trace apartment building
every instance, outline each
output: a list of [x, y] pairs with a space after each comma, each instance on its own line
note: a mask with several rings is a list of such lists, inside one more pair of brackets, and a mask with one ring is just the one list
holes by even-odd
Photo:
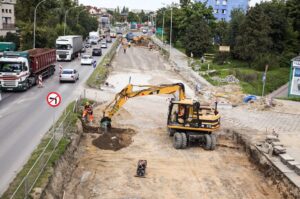
[[249, 0], [197, 0], [197, 1], [208, 4], [207, 5], [207, 6], [211, 6], [213, 8], [214, 12], [214, 16], [219, 20], [229, 21], [230, 19], [230, 15], [232, 10], [237, 8], [247, 11], [249, 7]]
[[0, 11], [1, 15], [0, 20], [0, 36], [4, 36], [8, 33], [6, 32], [11, 32], [15, 33], [16, 32], [15, 19], [15, 8], [16, 0], [0, 0]]

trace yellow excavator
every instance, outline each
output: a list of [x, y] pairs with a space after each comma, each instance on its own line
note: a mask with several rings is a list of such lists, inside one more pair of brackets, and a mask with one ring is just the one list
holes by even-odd
[[[135, 85], [129, 84], [117, 94], [114, 99], [103, 111], [103, 117], [100, 122], [102, 127], [107, 129], [111, 127], [111, 119], [118, 110], [126, 103], [128, 99], [135, 97], [142, 96], [165, 94], [172, 94], [177, 98], [171, 98], [169, 106], [167, 124], [169, 135], [174, 137], [173, 140], [173, 146], [177, 149], [184, 149], [192, 143], [198, 142], [207, 150], [214, 150], [217, 142], [217, 138], [214, 132], [220, 128], [220, 116], [217, 110], [217, 101], [214, 107], [207, 105], [203, 105], [199, 102], [191, 99], [186, 99], [184, 83], [175, 83], [173, 84], [163, 84], [155, 86], [151, 85]], [[133, 87], [141, 88], [134, 91]], [[178, 96], [174, 95], [178, 92]]]

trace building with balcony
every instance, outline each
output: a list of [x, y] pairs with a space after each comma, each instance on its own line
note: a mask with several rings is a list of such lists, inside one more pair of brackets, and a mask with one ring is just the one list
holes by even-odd
[[206, 3], [207, 5], [212, 7], [214, 12], [214, 16], [219, 20], [229, 21], [230, 19], [231, 10], [239, 8], [245, 11], [245, 12], [248, 10], [249, 6], [249, 0], [196, 0], [199, 2]]
[[0, 36], [7, 36], [5, 35], [9, 32], [13, 32], [14, 33], [16, 32], [15, 21], [15, 8], [16, 0], [0, 0], [0, 16], [1, 14], [0, 21]]

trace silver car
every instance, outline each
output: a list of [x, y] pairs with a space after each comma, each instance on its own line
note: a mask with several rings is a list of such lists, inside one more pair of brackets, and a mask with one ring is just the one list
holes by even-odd
[[108, 42], [105, 41], [101, 42], [101, 48], [107, 48], [108, 46], [107, 47], [107, 43]]
[[75, 83], [78, 79], [79, 81], [79, 75], [78, 71], [77, 71], [74, 69], [63, 69], [63, 70], [59, 77], [60, 82], [70, 81]]

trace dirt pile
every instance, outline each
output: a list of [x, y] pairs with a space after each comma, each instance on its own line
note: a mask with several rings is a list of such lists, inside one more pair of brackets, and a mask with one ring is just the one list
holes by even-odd
[[123, 148], [128, 146], [133, 142], [132, 138], [135, 134], [135, 131], [131, 129], [123, 129], [117, 128], [113, 128], [109, 130], [101, 135], [97, 138], [92, 141], [92, 144], [100, 149], [117, 151]]
[[210, 88], [205, 88], [201, 91], [199, 92], [202, 96], [203, 99], [208, 102], [213, 103], [216, 99], [218, 102], [225, 103], [230, 103], [234, 105], [238, 105], [242, 103], [245, 95], [244, 95], [239, 85], [229, 84], [231, 85], [226, 85], [218, 87]]

